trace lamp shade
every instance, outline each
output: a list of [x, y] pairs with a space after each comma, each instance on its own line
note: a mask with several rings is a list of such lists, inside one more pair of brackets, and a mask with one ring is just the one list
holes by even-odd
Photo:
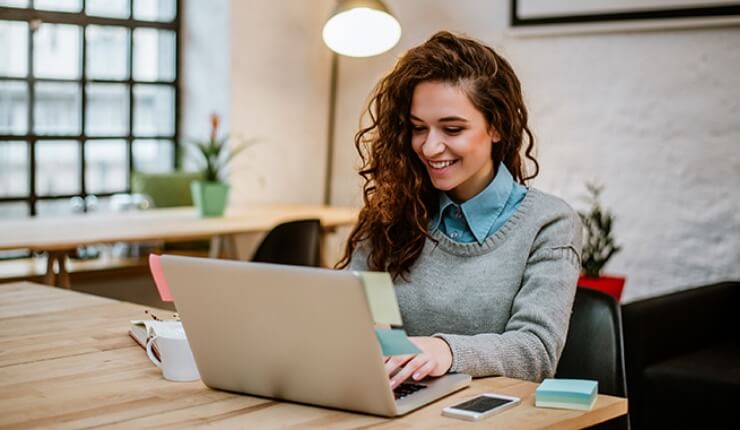
[[401, 25], [380, 0], [340, 0], [332, 15], [327, 21], [323, 29], [323, 40], [329, 48], [339, 54], [354, 57], [367, 57], [377, 55], [387, 51], [396, 45], [400, 39], [401, 33]]

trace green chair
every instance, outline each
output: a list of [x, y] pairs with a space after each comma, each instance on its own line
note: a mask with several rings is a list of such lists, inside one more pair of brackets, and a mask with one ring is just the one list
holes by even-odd
[[147, 195], [151, 200], [154, 207], [161, 208], [183, 206], [192, 206], [193, 204], [190, 187], [191, 181], [201, 179], [201, 174], [198, 172], [186, 172], [179, 171], [168, 173], [153, 173], [133, 172], [131, 188], [132, 193], [137, 193]]
[[[154, 208], [166, 208], [171, 207], [194, 206], [190, 186], [192, 181], [201, 179], [201, 172], [189, 172], [177, 171], [168, 173], [154, 173], [134, 172], [132, 176], [131, 192], [149, 196]], [[196, 240], [190, 241], [166, 242], [160, 245], [163, 251], [200, 251], [205, 252], [209, 249], [210, 241], [206, 240]]]

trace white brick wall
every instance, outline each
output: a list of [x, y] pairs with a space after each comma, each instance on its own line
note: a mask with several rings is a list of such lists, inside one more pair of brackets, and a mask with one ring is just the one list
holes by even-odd
[[593, 178], [605, 184], [605, 204], [617, 214], [616, 237], [624, 248], [607, 267], [607, 271], [628, 276], [624, 297], [626, 301], [726, 278], [740, 279], [740, 89], [740, 28], [604, 34], [512, 41], [509, 50], [524, 83], [540, 145], [542, 173], [535, 184], [584, 208], [577, 198], [583, 191], [583, 182]]
[[[520, 38], [508, 33], [508, 2], [484, 0], [387, 0], [404, 29], [400, 44], [391, 52], [371, 59], [340, 59], [333, 203], [359, 205], [360, 183], [354, 169], [358, 163], [352, 139], [357, 128], [359, 114], [370, 88], [392, 65], [397, 55], [441, 29], [466, 32], [491, 44], [511, 60], [522, 80], [539, 146], [540, 173], [533, 186], [561, 196], [579, 208], [585, 181], [596, 179], [606, 186], [604, 201], [617, 215], [616, 236], [625, 249], [607, 266], [607, 272], [627, 276], [625, 301], [728, 278], [740, 279], [740, 61], [740, 27]], [[234, 177], [238, 201], [321, 201], [323, 155], [328, 94], [328, 57], [320, 39], [321, 21], [331, 8], [331, 1], [316, 2], [313, 9], [296, 0], [277, 0], [270, 2], [231, 2], [231, 22], [240, 24], [232, 32], [232, 130], [268, 137], [273, 149], [259, 149]], [[304, 22], [287, 12], [300, 4]], [[265, 185], [255, 183], [255, 172], [264, 175]], [[299, 87], [281, 84], [286, 79]]]

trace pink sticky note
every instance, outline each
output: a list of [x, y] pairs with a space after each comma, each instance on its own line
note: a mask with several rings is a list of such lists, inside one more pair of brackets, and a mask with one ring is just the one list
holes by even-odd
[[160, 296], [161, 300], [167, 302], [173, 302], [174, 300], [168, 286], [162, 269], [159, 255], [150, 254], [149, 259], [149, 267]]

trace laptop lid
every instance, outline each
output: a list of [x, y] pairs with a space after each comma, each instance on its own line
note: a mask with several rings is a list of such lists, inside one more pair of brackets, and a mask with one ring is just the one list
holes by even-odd
[[211, 388], [386, 416], [395, 416], [398, 412], [385, 370], [381, 351], [375, 335], [373, 322], [361, 281], [354, 272], [292, 266], [163, 255], [161, 265], [185, 329], [203, 382]]

